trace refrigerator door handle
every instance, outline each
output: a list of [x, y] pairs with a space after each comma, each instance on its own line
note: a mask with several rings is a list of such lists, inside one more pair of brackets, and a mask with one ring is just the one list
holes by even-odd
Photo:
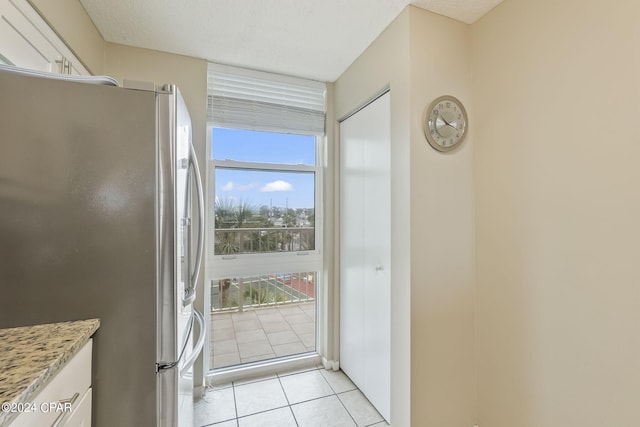
[[[190, 221], [187, 230], [189, 237], [186, 244], [188, 253], [186, 267], [187, 268], [185, 280], [187, 284], [184, 290], [182, 299], [182, 303], [185, 307], [193, 302], [196, 297], [196, 293], [197, 281], [202, 260], [204, 248], [204, 196], [200, 170], [193, 145], [190, 142], [189, 146], [188, 175], [188, 181], [187, 190], [191, 195], [189, 182], [192, 174], [195, 182], [195, 193], [198, 205], [197, 218], [197, 230], [198, 230], [195, 262], [193, 266], [191, 264], [191, 235], [193, 228]], [[191, 197], [186, 197], [185, 211], [190, 210]]]
[[198, 237], [194, 269], [191, 275], [191, 281], [190, 288], [195, 292], [204, 249], [204, 197], [199, 165], [196, 156], [193, 144], [190, 144], [190, 161], [193, 167], [194, 168], [189, 169], [193, 171], [196, 185], [196, 193], [198, 204]]
[[201, 312], [194, 308], [193, 313], [195, 318], [198, 323], [199, 329], [199, 336], [193, 349], [193, 351], [181, 369], [181, 374], [185, 373], [189, 370], [196, 360], [201, 352], [204, 344], [205, 336], [205, 323], [204, 316]]

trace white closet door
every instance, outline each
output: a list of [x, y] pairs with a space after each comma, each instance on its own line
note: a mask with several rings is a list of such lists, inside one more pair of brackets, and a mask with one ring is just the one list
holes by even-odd
[[390, 187], [390, 95], [388, 92], [340, 124], [340, 342], [340, 366], [385, 418], [389, 422], [390, 412]]
[[353, 136], [357, 130], [358, 122], [352, 117], [340, 125], [340, 242], [340, 359], [340, 366], [356, 383], [366, 377], [363, 362], [365, 358], [364, 347], [364, 282], [365, 246], [363, 221], [364, 207], [363, 141]]

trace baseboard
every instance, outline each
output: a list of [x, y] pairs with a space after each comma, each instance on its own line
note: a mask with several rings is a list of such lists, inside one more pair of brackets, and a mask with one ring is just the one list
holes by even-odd
[[339, 361], [327, 360], [327, 359], [323, 357], [322, 359], [322, 363], [325, 368], [325, 369], [329, 370], [338, 371], [339, 369]]

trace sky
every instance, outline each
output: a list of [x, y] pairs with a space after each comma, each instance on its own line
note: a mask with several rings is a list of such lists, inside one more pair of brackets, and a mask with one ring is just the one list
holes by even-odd
[[[314, 174], [271, 171], [239, 170], [217, 168], [215, 183], [215, 198], [241, 201], [258, 207], [262, 205], [277, 207], [302, 208], [314, 208]], [[309, 136], [229, 129], [213, 128], [213, 158], [219, 160], [231, 160], [247, 162], [264, 162], [271, 163], [315, 165], [315, 137]]]

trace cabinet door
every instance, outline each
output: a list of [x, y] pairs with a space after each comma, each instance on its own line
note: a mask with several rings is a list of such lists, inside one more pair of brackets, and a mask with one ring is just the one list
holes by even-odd
[[92, 342], [91, 338], [82, 348], [33, 399], [31, 403], [37, 409], [32, 412], [25, 412], [19, 415], [10, 426], [13, 427], [25, 427], [58, 425], [57, 421], [61, 421], [63, 426], [69, 416], [74, 414], [82, 402], [81, 398], [86, 395], [86, 391], [90, 389], [91, 381]]
[[0, 63], [5, 63], [16, 66], [35, 70], [68, 74], [88, 75], [90, 74], [66, 45], [30, 5], [26, 0], [0, 0]]
[[340, 320], [340, 365], [387, 421], [390, 415], [390, 301], [391, 295], [390, 272], [390, 197], [390, 94], [388, 92], [340, 124]]
[[77, 407], [71, 414], [64, 424], [64, 427], [91, 427], [91, 417], [92, 395], [92, 390], [93, 389], [89, 388], [84, 395], [81, 400]]

